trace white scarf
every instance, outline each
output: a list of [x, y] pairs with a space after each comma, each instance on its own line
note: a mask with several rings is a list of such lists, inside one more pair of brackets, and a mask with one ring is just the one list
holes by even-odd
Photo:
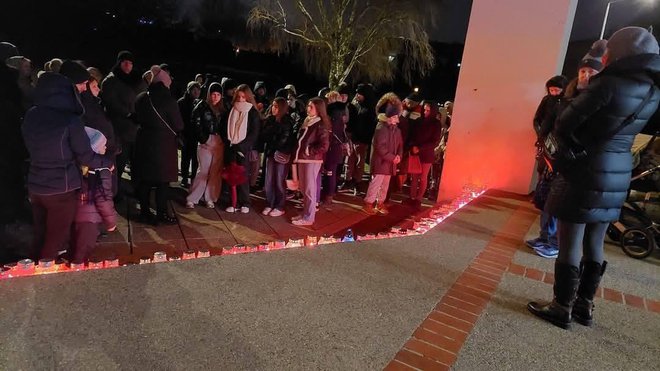
[[247, 126], [248, 114], [254, 105], [248, 102], [236, 102], [233, 106], [229, 115], [227, 131], [228, 133], [228, 138], [231, 144], [237, 144], [241, 142], [246, 138], [247, 132]]
[[303, 129], [306, 129], [311, 126], [320, 121], [321, 121], [321, 118], [317, 116], [309, 116], [305, 118], [305, 119], [302, 126]]

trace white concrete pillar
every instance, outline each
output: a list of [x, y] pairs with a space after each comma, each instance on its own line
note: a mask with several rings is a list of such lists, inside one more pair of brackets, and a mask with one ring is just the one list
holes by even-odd
[[532, 119], [539, 102], [545, 94], [545, 82], [554, 75], [561, 73], [578, 0], [473, 0], [454, 108], [441, 185], [438, 200], [450, 199], [457, 195], [465, 183], [473, 183], [526, 195], [530, 190], [535, 164], [535, 136], [532, 126]]

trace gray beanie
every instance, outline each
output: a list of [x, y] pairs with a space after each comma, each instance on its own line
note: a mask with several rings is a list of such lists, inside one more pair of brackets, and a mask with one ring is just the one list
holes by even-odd
[[658, 40], [646, 29], [639, 27], [625, 27], [615, 32], [608, 41], [607, 48], [610, 63], [626, 57], [642, 54], [659, 54], [659, 49]]

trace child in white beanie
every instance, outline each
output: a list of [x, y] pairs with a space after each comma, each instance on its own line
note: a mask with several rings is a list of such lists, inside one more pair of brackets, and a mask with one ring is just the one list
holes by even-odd
[[[117, 217], [113, 201], [112, 182], [112, 169], [108, 168], [91, 169], [83, 168], [83, 181], [79, 196], [79, 203], [75, 218], [73, 242], [74, 247], [71, 261], [75, 263], [83, 263], [87, 261], [96, 244], [100, 232], [101, 223], [107, 232], [112, 232], [116, 230]], [[89, 127], [85, 127], [93, 151], [101, 155], [105, 154], [107, 139], [100, 131]]]

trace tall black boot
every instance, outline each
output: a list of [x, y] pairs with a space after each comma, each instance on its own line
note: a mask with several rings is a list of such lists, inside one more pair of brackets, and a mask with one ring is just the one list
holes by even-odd
[[593, 323], [593, 311], [594, 307], [593, 300], [596, 292], [606, 268], [607, 262], [605, 261], [601, 264], [594, 262], [581, 262], [581, 275], [580, 282], [577, 293], [577, 297], [572, 310], [572, 315], [575, 321], [585, 326], [591, 326]]
[[552, 302], [544, 303], [530, 302], [527, 306], [528, 310], [533, 314], [559, 327], [566, 329], [570, 328], [571, 318], [571, 312], [575, 299], [576, 291], [580, 282], [579, 271], [577, 267], [559, 262], [555, 262], [555, 281], [553, 289], [554, 293], [554, 298]]

